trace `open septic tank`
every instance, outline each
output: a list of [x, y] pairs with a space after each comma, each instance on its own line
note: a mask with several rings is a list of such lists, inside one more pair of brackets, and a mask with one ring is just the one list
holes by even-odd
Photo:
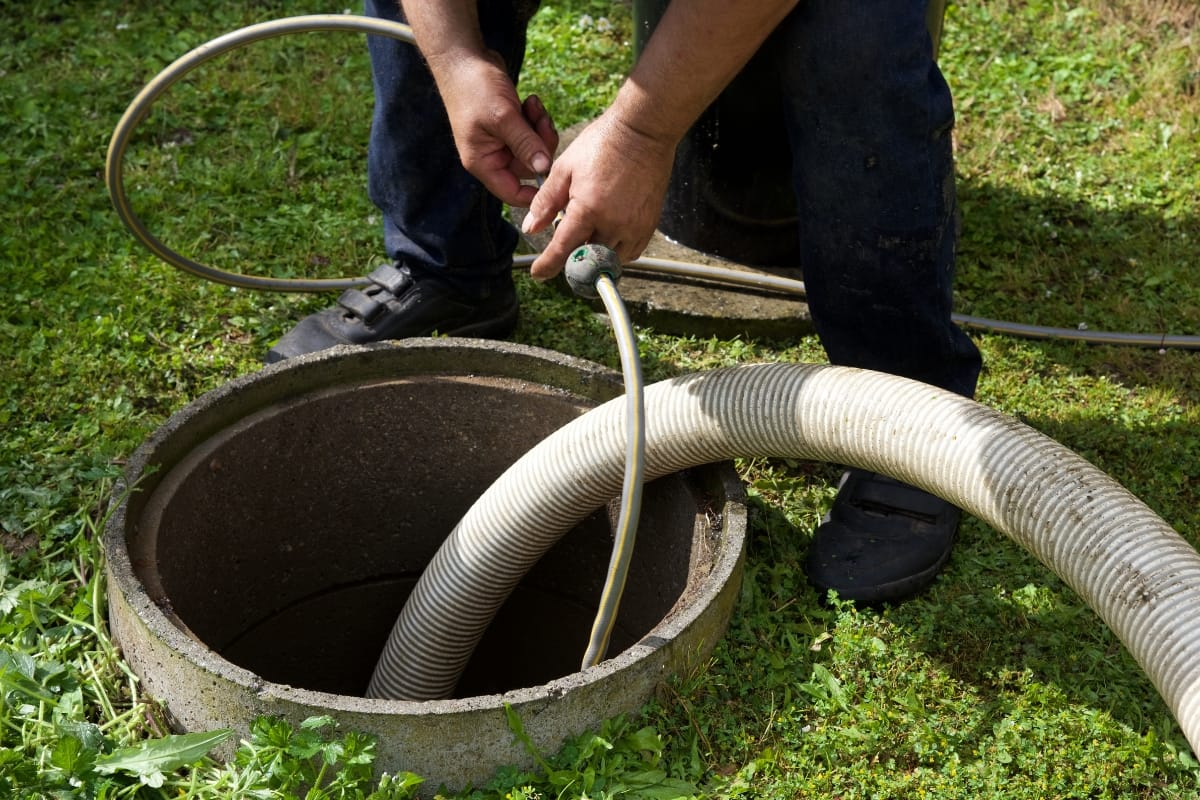
[[741, 486], [729, 465], [711, 465], [658, 479], [646, 486], [634, 557], [606, 661], [579, 672], [614, 541], [609, 508], [601, 508], [565, 535], [519, 583], [480, 642], [451, 699], [419, 701], [368, 699], [363, 694], [390, 630], [422, 570], [464, 513], [507, 467], [552, 432], [599, 403], [622, 395], [621, 377], [603, 367], [548, 351], [505, 343], [458, 339], [415, 339], [398, 343], [327, 351], [276, 365], [212, 391], [172, 417], [134, 455], [105, 536], [112, 631], [128, 662], [180, 731], [231, 727], [245, 733], [256, 716], [275, 714], [296, 723], [316, 714], [332, 714], [344, 728], [378, 736], [378, 768], [392, 772], [406, 769], [453, 790], [488, 780], [497, 767], [530, 760], [507, 726], [504, 705], [512, 705], [538, 748], [552, 753], [564, 739], [647, 702], [660, 682], [706, 657], [725, 630], [737, 593], [744, 549], [745, 515]]

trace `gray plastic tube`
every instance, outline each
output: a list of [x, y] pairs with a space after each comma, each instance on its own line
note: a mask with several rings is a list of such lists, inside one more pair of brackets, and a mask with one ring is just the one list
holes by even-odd
[[[646, 480], [693, 466], [736, 457], [790, 457], [852, 465], [884, 473], [935, 493], [998, 529], [1033, 553], [1079, 594], [1124, 643], [1166, 701], [1195, 752], [1200, 752], [1200, 554], [1133, 494], [1067, 448], [1018, 421], [966, 398], [906, 379], [868, 371], [820, 365], [771, 364], [746, 366], [695, 374], [655, 384], [646, 389]], [[483, 630], [522, 576], [566, 531], [621, 491], [625, 443], [623, 398], [614, 399], [554, 433], [505, 472], [467, 513], [428, 567], [396, 623], [367, 692], [372, 697], [434, 699], [450, 695]]]

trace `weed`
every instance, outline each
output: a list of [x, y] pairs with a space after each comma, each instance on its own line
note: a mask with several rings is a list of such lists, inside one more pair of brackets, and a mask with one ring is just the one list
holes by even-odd
[[660, 734], [650, 727], [635, 728], [626, 717], [620, 717], [604, 722], [598, 731], [584, 733], [567, 741], [557, 755], [548, 758], [538, 750], [526, 733], [521, 719], [511, 707], [506, 706], [508, 724], [515, 737], [536, 761], [538, 769], [535, 773], [505, 768], [485, 789], [469, 793], [470, 800], [531, 800], [554, 797], [583, 797], [605, 800], [624, 798], [631, 800], [685, 800], [697, 794], [698, 788], [684, 777], [671, 774], [663, 763], [664, 742]]

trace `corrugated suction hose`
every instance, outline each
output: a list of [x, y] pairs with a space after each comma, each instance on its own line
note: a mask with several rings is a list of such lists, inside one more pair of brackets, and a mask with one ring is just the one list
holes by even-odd
[[[646, 480], [694, 466], [739, 457], [786, 457], [846, 464], [884, 473], [935, 493], [998, 529], [1028, 549], [1076, 591], [1126, 645], [1170, 707], [1194, 751], [1200, 748], [1200, 554], [1133, 494], [1069, 449], [1018, 421], [961, 396], [906, 379], [874, 372], [822, 365], [769, 364], [745, 366], [690, 375], [654, 384], [646, 389]], [[397, 621], [367, 692], [372, 697], [429, 699], [449, 697], [484, 628], [527, 570], [568, 530], [621, 491], [625, 441], [623, 398], [614, 399], [555, 432], [505, 472], [467, 513], [428, 567]]]

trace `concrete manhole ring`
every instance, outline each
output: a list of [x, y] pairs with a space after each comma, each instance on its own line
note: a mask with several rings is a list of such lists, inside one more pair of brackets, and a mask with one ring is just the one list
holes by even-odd
[[736, 600], [743, 565], [746, 512], [741, 485], [729, 464], [705, 465], [647, 485], [635, 557], [609, 657], [594, 668], [578, 671], [611, 547], [610, 510], [602, 508], [562, 538], [517, 587], [478, 648], [454, 699], [417, 702], [369, 699], [360, 696], [392, 623], [417, 576], [463, 513], [505, 468], [553, 430], [622, 392], [620, 376], [596, 364], [528, 346], [469, 339], [414, 339], [390, 344], [338, 349], [294, 359], [233, 381], [178, 411], [135, 452], [105, 532], [111, 629], [128, 662], [180, 731], [231, 727], [245, 735], [256, 716], [275, 715], [297, 723], [312, 715], [331, 714], [343, 728], [376, 735], [379, 770], [417, 772], [430, 787], [480, 785], [502, 765], [530, 763], [507, 727], [504, 706], [512, 705], [537, 747], [552, 753], [564, 739], [644, 704], [669, 675], [685, 673], [707, 656], [723, 634]]

